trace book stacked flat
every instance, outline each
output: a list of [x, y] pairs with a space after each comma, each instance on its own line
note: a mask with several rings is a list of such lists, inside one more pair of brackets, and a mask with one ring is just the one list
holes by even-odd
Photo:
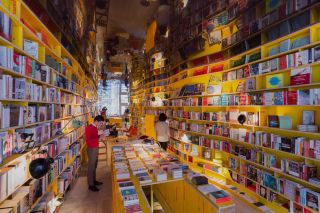
[[142, 172], [144, 173], [138, 173], [134, 175], [138, 178], [138, 179], [141, 185], [142, 184], [147, 184], [152, 182], [152, 180], [147, 172]]
[[168, 173], [173, 179], [182, 178], [182, 171], [181, 167], [180, 167], [176, 165], [171, 165], [173, 166], [169, 166], [168, 169]]
[[218, 190], [209, 193], [208, 195], [209, 197], [213, 202], [218, 204], [230, 202], [231, 200], [231, 198], [229, 194], [227, 194], [224, 190], [220, 190], [216, 189]]
[[154, 176], [157, 181], [163, 181], [167, 180], [167, 174], [164, 170], [160, 169], [155, 169], [153, 172]]
[[135, 189], [133, 188], [129, 188], [131, 189], [120, 189], [120, 192], [123, 200], [124, 206], [128, 206], [136, 204], [139, 204], [139, 201], [137, 193]]
[[216, 187], [210, 184], [204, 184], [206, 185], [201, 185], [197, 187], [199, 191], [205, 195], [208, 195], [210, 193], [218, 190]]

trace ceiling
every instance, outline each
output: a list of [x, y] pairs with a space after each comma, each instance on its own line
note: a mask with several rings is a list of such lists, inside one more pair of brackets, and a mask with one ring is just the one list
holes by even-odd
[[109, 9], [109, 14], [107, 26], [107, 37], [111, 38], [115, 36], [120, 33], [128, 33], [132, 36], [139, 38], [144, 38], [146, 31], [148, 22], [150, 23], [155, 12], [158, 6], [158, 1], [150, 1], [150, 5], [147, 7], [145, 7], [140, 4], [140, 0], [110, 0]]

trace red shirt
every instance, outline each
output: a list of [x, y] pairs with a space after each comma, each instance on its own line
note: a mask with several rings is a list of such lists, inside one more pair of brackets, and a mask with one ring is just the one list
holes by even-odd
[[86, 145], [87, 143], [88, 148], [98, 148], [99, 146], [99, 138], [97, 126], [96, 128], [95, 126], [91, 124], [92, 125], [87, 126], [85, 129]]

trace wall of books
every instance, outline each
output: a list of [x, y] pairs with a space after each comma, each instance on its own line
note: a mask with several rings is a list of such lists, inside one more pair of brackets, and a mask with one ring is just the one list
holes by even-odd
[[[82, 137], [84, 132], [84, 127], [81, 123], [85, 124], [95, 111], [94, 100], [97, 96], [88, 87], [94, 88], [93, 82], [85, 76], [84, 71], [68, 51], [64, 48], [56, 37], [49, 31], [26, 5], [20, 0], [9, 0], [0, 2], [0, 148], [0, 208], [10, 212], [53, 212], [57, 206], [56, 200], [63, 196], [73, 183], [77, 176], [81, 161], [81, 152], [84, 147], [84, 141]], [[42, 179], [33, 179], [29, 173], [29, 165], [31, 161], [39, 157], [44, 157], [48, 155], [54, 159], [49, 172]], [[42, 154], [34, 148], [39, 146], [41, 150], [47, 150], [47, 154]]]
[[[258, 201], [259, 205], [252, 205], [261, 210], [270, 209], [277, 212], [318, 212], [320, 207], [320, 136], [319, 132], [320, 110], [320, 5], [318, 0], [289, 0], [263, 1], [247, 0], [235, 1], [231, 0], [215, 1], [198, 0], [188, 2], [184, 9], [180, 7], [175, 8], [175, 20], [171, 29], [171, 53], [165, 57], [169, 60], [166, 74], [152, 73], [153, 78], [143, 85], [150, 90], [150, 98], [146, 97], [142, 103], [146, 114], [157, 115], [164, 111], [170, 118], [171, 140], [170, 150], [178, 155], [181, 161], [187, 162], [212, 178], [223, 181], [236, 187], [241, 193], [236, 195], [250, 205]], [[163, 96], [157, 94], [164, 92]], [[233, 193], [232, 189], [226, 189]]]

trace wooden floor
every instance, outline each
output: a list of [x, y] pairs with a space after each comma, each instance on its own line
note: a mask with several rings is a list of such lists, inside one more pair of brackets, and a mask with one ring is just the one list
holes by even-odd
[[[110, 165], [108, 165], [110, 162], [111, 150], [109, 145], [108, 150], [108, 159], [106, 158], [106, 154], [105, 148], [100, 149], [99, 161], [98, 166], [97, 174], [97, 178], [99, 181], [103, 181], [104, 184], [100, 187], [100, 192], [92, 192], [88, 190], [86, 174], [86, 169], [84, 168], [81, 173], [83, 174], [81, 176], [77, 181], [70, 192], [68, 192], [67, 196], [63, 205], [60, 212], [65, 213], [112, 213], [112, 191], [110, 171]], [[235, 198], [234, 200], [236, 204], [236, 213], [253, 213], [257, 212], [253, 208], [248, 206], [241, 201]]]

